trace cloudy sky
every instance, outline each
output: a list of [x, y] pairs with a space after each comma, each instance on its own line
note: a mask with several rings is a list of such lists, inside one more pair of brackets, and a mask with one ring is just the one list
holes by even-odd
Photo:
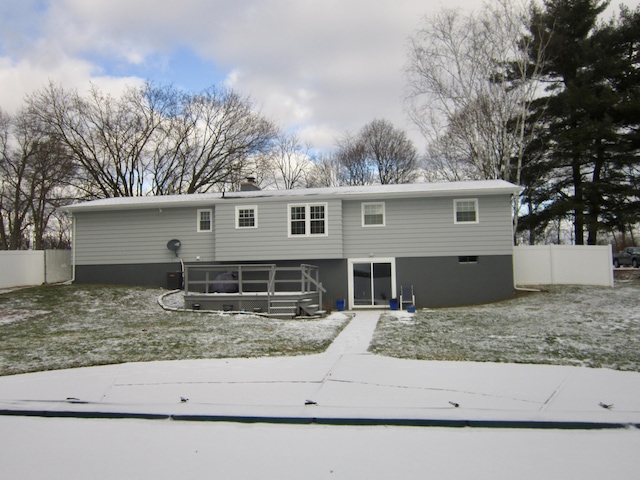
[[[479, 0], [89, 0], [1, 0], [0, 5], [0, 108], [10, 112], [21, 106], [25, 95], [43, 86], [50, 80], [83, 91], [92, 82], [116, 94], [125, 85], [150, 80], [159, 84], [171, 84], [194, 93], [209, 86], [226, 84], [253, 99], [265, 115], [319, 149], [331, 149], [336, 138], [347, 131], [356, 131], [374, 118], [383, 118], [406, 130], [414, 140], [419, 138], [403, 112], [403, 66], [405, 62], [407, 39], [415, 30], [423, 16], [445, 7], [471, 8], [480, 4]], [[625, 0], [626, 5], [637, 5], [640, 0]]]

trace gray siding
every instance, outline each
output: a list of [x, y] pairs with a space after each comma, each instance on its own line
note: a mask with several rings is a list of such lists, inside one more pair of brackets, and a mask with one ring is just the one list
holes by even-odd
[[[454, 196], [446, 198], [395, 199], [385, 200], [385, 227], [363, 227], [361, 219], [361, 201], [343, 201], [344, 227], [344, 253], [347, 258], [372, 256], [381, 257], [407, 257], [467, 255], [512, 255], [512, 240], [511, 207], [509, 196], [505, 195], [470, 197], [478, 199], [479, 224], [454, 224], [453, 215]], [[467, 197], [454, 197], [459, 200]]]
[[214, 232], [197, 233], [197, 208], [174, 208], [161, 210], [154, 209], [75, 213], [75, 236], [74, 240], [76, 265], [96, 265], [170, 263], [179, 261], [165, 246], [170, 239], [178, 239], [183, 243], [178, 255], [186, 261], [195, 261], [198, 255], [203, 262], [214, 260]]
[[[342, 202], [338, 200], [307, 199], [303, 197], [289, 200], [267, 201], [260, 199], [244, 202], [232, 201], [228, 204], [217, 204], [216, 209], [216, 224], [215, 249], [217, 261], [259, 261], [292, 260], [304, 261], [310, 259], [336, 259], [343, 258], [342, 237]], [[288, 237], [288, 204], [327, 203], [328, 236]], [[258, 228], [235, 229], [235, 209], [236, 205], [258, 205]]]

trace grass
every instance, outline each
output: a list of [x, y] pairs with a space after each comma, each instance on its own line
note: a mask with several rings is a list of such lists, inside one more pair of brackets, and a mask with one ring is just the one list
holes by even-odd
[[[157, 297], [166, 291], [160, 289], [76, 285], [72, 286], [45, 286], [0, 294], [0, 375], [126, 362], [207, 358], [275, 356], [309, 354], [323, 352], [347, 322], [342, 315], [307, 320], [278, 320], [248, 315], [222, 315], [199, 312], [169, 312], [158, 307]], [[618, 282], [614, 288], [569, 286], [546, 287], [541, 292], [519, 296], [509, 301], [473, 307], [421, 310], [414, 315], [403, 312], [388, 312], [382, 315], [370, 347], [371, 352], [382, 355], [425, 360], [478, 361], [572, 365], [640, 371], [640, 281]]]
[[37, 371], [128, 362], [204, 358], [249, 357], [313, 354], [324, 351], [347, 322], [342, 316], [319, 319], [287, 321], [248, 315], [221, 315], [206, 313], [164, 311], [157, 303], [157, 297], [166, 291], [159, 289], [127, 287], [74, 285], [70, 286], [46, 286], [15, 291], [0, 295], [0, 376]]
[[573, 365], [640, 371], [640, 282], [619, 283], [613, 288], [578, 286], [551, 286], [538, 293], [523, 295], [508, 301], [472, 307], [423, 310], [412, 316], [401, 312], [384, 314], [380, 321], [370, 348], [370, 352], [395, 357], [431, 360], [468, 361]]

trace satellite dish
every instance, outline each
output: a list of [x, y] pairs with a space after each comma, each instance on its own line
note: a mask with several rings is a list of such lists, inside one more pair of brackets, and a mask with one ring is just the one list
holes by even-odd
[[177, 239], [171, 239], [167, 244], [167, 248], [175, 253], [176, 257], [178, 256], [178, 251], [181, 245], [181, 241]]

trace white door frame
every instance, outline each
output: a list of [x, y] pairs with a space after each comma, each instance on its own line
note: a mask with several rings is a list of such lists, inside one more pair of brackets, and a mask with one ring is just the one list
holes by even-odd
[[353, 265], [357, 263], [389, 263], [391, 266], [391, 286], [392, 290], [391, 294], [391, 298], [397, 298], [396, 273], [395, 257], [365, 257], [363, 258], [352, 258], [348, 259], [348, 309], [351, 310], [355, 308], [374, 308], [381, 309], [379, 305], [364, 306], [362, 305], [354, 306], [354, 288]]

